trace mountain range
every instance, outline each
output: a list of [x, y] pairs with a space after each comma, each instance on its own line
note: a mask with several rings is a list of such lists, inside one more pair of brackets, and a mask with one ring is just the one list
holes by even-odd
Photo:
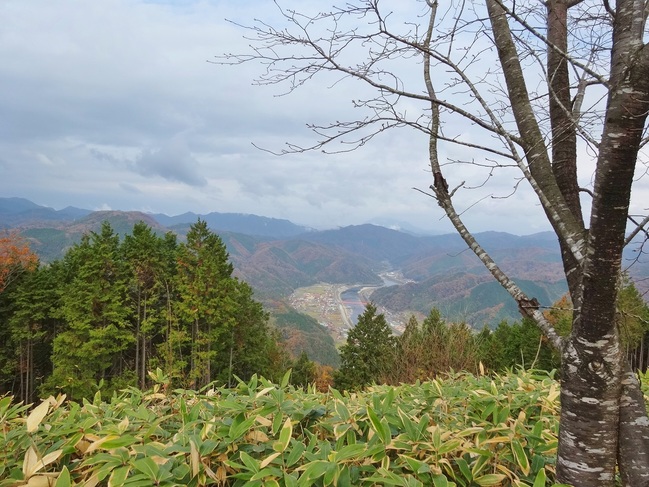
[[[284, 220], [251, 215], [224, 213], [168, 215], [117, 211], [93, 211], [70, 207], [57, 211], [20, 198], [0, 198], [0, 228], [18, 230], [44, 261], [59, 259], [85, 232], [98, 230], [104, 220], [108, 220], [119, 235], [129, 234], [135, 222], [143, 221], [160, 234], [173, 230], [182, 240], [190, 225], [200, 217], [221, 237], [226, 245], [237, 274], [254, 288], [258, 298], [267, 304], [282, 302], [296, 289], [321, 282], [334, 284], [380, 286], [383, 282], [378, 273], [397, 269], [409, 283], [402, 285], [379, 288], [372, 295], [373, 301], [391, 311], [427, 313], [436, 306], [448, 320], [464, 320], [476, 327], [495, 324], [503, 319], [520, 319], [515, 304], [492, 278], [481, 263], [457, 234], [420, 236], [369, 224], [319, 231]], [[475, 236], [503, 269], [543, 305], [549, 306], [567, 290], [558, 245], [552, 231], [522, 237], [500, 232], [484, 232]], [[637, 278], [649, 277], [649, 265], [641, 262], [632, 267], [632, 275]]]

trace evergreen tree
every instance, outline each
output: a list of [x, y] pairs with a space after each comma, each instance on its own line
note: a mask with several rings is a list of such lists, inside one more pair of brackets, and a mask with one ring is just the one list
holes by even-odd
[[166, 254], [165, 241], [154, 233], [151, 227], [142, 222], [138, 222], [134, 227], [131, 235], [125, 237], [121, 250], [127, 262], [129, 282], [128, 282], [130, 301], [133, 307], [132, 314], [132, 325], [135, 338], [135, 348], [132, 354], [132, 361], [135, 374], [138, 378], [138, 382], [141, 389], [145, 387], [150, 358], [154, 351], [154, 344], [162, 342], [165, 338], [166, 326], [166, 298], [165, 274], [168, 269], [168, 263], [165, 258]]
[[492, 331], [485, 328], [478, 337], [479, 343], [479, 358], [488, 369], [496, 371], [503, 371], [510, 368], [520, 367], [547, 370], [557, 369], [560, 365], [559, 353], [550, 345], [532, 321], [524, 318], [521, 322], [510, 323], [503, 321]]
[[340, 349], [341, 368], [334, 375], [334, 383], [336, 388], [352, 390], [364, 387], [374, 382], [378, 382], [384, 379], [390, 370], [393, 364], [396, 341], [387, 323], [383, 314], [376, 314], [377, 310], [374, 304], [368, 303], [363, 314], [359, 316], [357, 325], [349, 332], [346, 343]]
[[414, 315], [409, 321], [403, 333], [397, 340], [397, 354], [391, 381], [396, 383], [430, 379], [441, 373], [453, 370], [475, 372], [478, 362], [477, 343], [473, 331], [464, 323], [446, 323], [438, 310], [434, 308], [420, 326]]
[[18, 383], [12, 390], [18, 399], [26, 403], [31, 403], [37, 401], [36, 390], [42, 383], [43, 378], [48, 377], [52, 371], [51, 355], [52, 351], [52, 342], [60, 323], [53, 315], [53, 310], [58, 308], [57, 278], [56, 265], [47, 267], [39, 267], [35, 271], [24, 274], [10, 294], [13, 305], [13, 312], [9, 320], [10, 337], [7, 343], [7, 349], [14, 349], [15, 365], [10, 376]]
[[178, 278], [177, 280], [178, 256], [179, 249], [175, 233], [167, 232], [161, 242], [161, 246], [163, 270], [159, 278], [163, 298], [161, 318], [163, 330], [160, 342], [154, 344], [155, 352], [149, 363], [151, 370], [160, 367], [168, 377], [182, 377], [187, 364], [183, 352], [183, 348], [186, 334], [181, 327], [176, 315], [176, 304], [179, 300], [177, 289]]
[[291, 383], [297, 386], [306, 387], [315, 382], [317, 375], [316, 363], [308, 359], [306, 352], [302, 352], [299, 357], [294, 363], [292, 367], [291, 379]]
[[214, 359], [214, 364], [216, 372], [215, 377], [231, 386], [235, 376], [247, 381], [254, 374], [260, 374], [269, 377], [272, 373], [271, 360], [271, 350], [275, 345], [275, 339], [270, 333], [268, 326], [268, 315], [263, 309], [262, 305], [253, 299], [253, 289], [246, 283], [232, 278], [229, 297], [234, 306], [232, 315], [223, 321], [223, 338], [216, 345], [217, 353]]
[[104, 222], [100, 233], [92, 232], [66, 254], [64, 261], [65, 272], [68, 278], [61, 288], [61, 304], [59, 315], [65, 323], [65, 328], [53, 340], [53, 373], [44, 385], [44, 392], [53, 392], [57, 389], [63, 389], [72, 400], [91, 396], [98, 385], [105, 384], [104, 394], [109, 394], [114, 390], [134, 382], [135, 377], [125, 360], [125, 353], [134, 340], [130, 327], [129, 304], [126, 266], [119, 253], [119, 239], [108, 222]]
[[233, 270], [225, 246], [220, 238], [209, 230], [205, 221], [199, 219], [189, 230], [186, 243], [181, 245], [179, 249], [177, 265], [177, 282], [178, 298], [176, 310], [181, 326], [176, 340], [188, 356], [188, 366], [184, 375], [188, 385], [197, 388], [208, 384], [214, 377], [212, 365], [223, 340], [229, 339], [231, 329], [234, 325], [234, 313], [236, 309], [236, 302], [233, 295], [234, 281], [231, 277]]

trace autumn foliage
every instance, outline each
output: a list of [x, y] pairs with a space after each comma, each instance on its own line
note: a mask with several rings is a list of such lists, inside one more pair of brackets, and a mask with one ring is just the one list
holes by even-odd
[[4, 291], [13, 280], [24, 271], [34, 270], [38, 263], [38, 258], [30, 249], [28, 243], [15, 232], [9, 232], [5, 231], [0, 236], [0, 292]]

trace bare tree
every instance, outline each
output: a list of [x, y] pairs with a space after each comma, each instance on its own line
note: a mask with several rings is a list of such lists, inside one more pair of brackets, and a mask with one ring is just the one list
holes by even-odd
[[[284, 152], [324, 149], [343, 141], [345, 150], [353, 150], [387, 129], [408, 127], [427, 135], [432, 183], [426, 193], [435, 199], [467, 244], [517, 303], [522, 314], [535, 320], [551, 342], [562, 351], [561, 423], [556, 478], [576, 486], [613, 486], [618, 471], [625, 486], [649, 486], [649, 421], [638, 382], [623, 357], [614, 318], [634, 173], [646, 141], [646, 120], [649, 107], [649, 50], [645, 44], [647, 4], [645, 0], [592, 1], [583, 0], [440, 2], [427, 0], [418, 3], [419, 17], [400, 19], [402, 2], [386, 6], [378, 0], [353, 0], [327, 11], [308, 14], [277, 6], [283, 25], [273, 26], [258, 20], [245, 27], [253, 44], [250, 54], [229, 54], [216, 61], [224, 64], [261, 63], [266, 69], [256, 82], [260, 84], [285, 84], [290, 92], [316, 76], [330, 73], [362, 82], [373, 90], [371, 96], [353, 102], [364, 114], [355, 120], [310, 126], [320, 139], [310, 147], [288, 145]], [[515, 189], [524, 181], [532, 188], [558, 238], [574, 312], [572, 334], [563, 340], [546, 320], [535, 298], [527, 295], [498, 266], [466, 227], [454, 203], [466, 193], [455, 167], [462, 163], [486, 170], [486, 180], [497, 171], [516, 167]], [[594, 179], [589, 208], [582, 208], [577, 166], [591, 163]], [[454, 147], [474, 154], [470, 161], [440, 161], [440, 146], [452, 153]], [[455, 128], [459, 123], [471, 127], [470, 137]]]

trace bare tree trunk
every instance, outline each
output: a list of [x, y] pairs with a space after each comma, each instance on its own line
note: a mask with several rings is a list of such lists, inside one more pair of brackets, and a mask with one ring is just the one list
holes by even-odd
[[[575, 122], [572, 117], [571, 107], [572, 103], [567, 59], [564, 54], [568, 52], [568, 2], [564, 0], [551, 0], [546, 3], [547, 10], [548, 42], [557, 49], [548, 49], [547, 63], [549, 92], [548, 100], [552, 135], [552, 170], [560, 190], [576, 222], [581, 225], [580, 230], [584, 231], [577, 175], [577, 144]], [[571, 299], [576, 308], [580, 306], [580, 287], [582, 275], [579, 262], [573, 254], [564, 238], [559, 234], [559, 240], [564, 268]]]
[[[136, 314], [137, 314], [136, 321], [136, 325], [135, 336], [136, 340], [135, 361], [135, 373], [136, 377], [140, 378], [140, 367], [139, 363], [140, 355], [140, 343], [141, 335], [140, 331], [141, 325], [141, 297], [140, 286], [138, 285], [137, 299]], [[142, 387], [141, 381], [139, 386]]]
[[[141, 348], [140, 367], [140, 388], [143, 389], [146, 387], [146, 375], [147, 371], [146, 362], [146, 337], [143, 333], [141, 338], [142, 342]], [[143, 323], [146, 323], [147, 317], [147, 299], [145, 294], [143, 309]]]
[[[562, 356], [562, 405], [557, 475], [560, 481], [577, 485], [613, 485], [620, 444], [619, 466], [626, 486], [644, 486], [649, 482], [646, 442], [639, 442], [628, 436], [629, 428], [621, 428], [620, 417], [634, 416], [640, 404], [634, 402], [633, 384], [626, 380], [624, 387], [626, 393], [622, 401], [623, 357], [615, 321], [618, 282], [634, 170], [649, 105], [649, 50], [642, 47], [642, 13], [645, 7], [641, 1], [618, 1], [614, 32], [609, 98], [602, 140], [599, 149], [589, 236], [589, 247], [583, 273], [581, 309], [574, 313], [572, 334]], [[648, 428], [638, 423], [639, 436], [645, 436]], [[626, 443], [635, 444], [631, 450]]]

